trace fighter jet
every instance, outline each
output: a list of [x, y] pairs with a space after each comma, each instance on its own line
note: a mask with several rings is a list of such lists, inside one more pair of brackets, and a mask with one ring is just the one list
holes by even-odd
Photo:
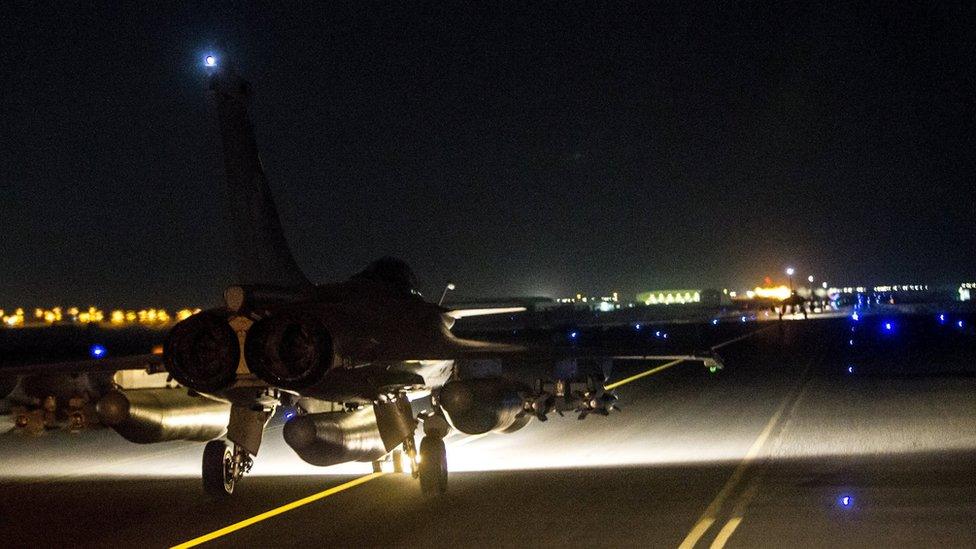
[[472, 312], [450, 310], [422, 298], [411, 268], [397, 258], [383, 257], [345, 281], [313, 285], [299, 268], [284, 236], [247, 111], [252, 88], [228, 65], [208, 55], [205, 64], [218, 123], [237, 254], [238, 284], [225, 289], [223, 305], [196, 314], [174, 325], [166, 338], [162, 357], [150, 355], [60, 365], [58, 370], [113, 371], [114, 388], [96, 404], [100, 419], [130, 441], [142, 443], [176, 440], [208, 441], [203, 452], [202, 473], [204, 491], [218, 499], [231, 495], [258, 455], [266, 425], [277, 407], [287, 407], [290, 417], [282, 430], [285, 441], [304, 461], [322, 467], [356, 460], [375, 463], [394, 455], [402, 455], [425, 495], [437, 495], [447, 491], [448, 468], [444, 439], [453, 429], [469, 435], [518, 430], [534, 418], [544, 421], [552, 412], [607, 415], [616, 397], [604, 390], [612, 358], [698, 360], [713, 368], [721, 366], [715, 355], [613, 357], [613, 353], [567, 348], [512, 345], [458, 338], [450, 331], [456, 320]]
[[802, 312], [805, 319], [808, 318], [808, 312], [806, 307], [807, 299], [801, 296], [793, 289], [790, 296], [783, 300], [779, 304], [779, 317], [781, 321], [788, 307], [792, 309], [793, 313]]

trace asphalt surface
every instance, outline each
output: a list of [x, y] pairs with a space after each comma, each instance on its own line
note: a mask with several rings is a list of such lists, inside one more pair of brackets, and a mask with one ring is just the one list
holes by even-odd
[[[545, 423], [534, 422], [515, 434], [450, 439], [447, 450], [453, 471], [447, 496], [427, 500], [408, 475], [388, 474], [214, 539], [213, 546], [412, 546], [457, 547], [479, 546], [744, 547], [895, 547], [976, 546], [976, 339], [970, 326], [896, 317], [892, 330], [884, 330], [884, 319], [755, 323], [765, 331], [723, 349], [728, 368], [713, 376], [697, 365], [681, 365], [619, 387], [621, 412], [610, 417], [555, 417]], [[252, 476], [245, 479], [232, 500], [215, 505], [203, 496], [197, 474], [202, 445], [177, 443], [148, 446], [131, 445], [110, 432], [50, 433], [38, 438], [0, 436], [0, 545], [7, 547], [84, 546], [173, 546], [368, 474], [368, 464], [321, 470], [302, 464], [280, 440], [280, 426], [271, 428]], [[613, 379], [621, 379], [647, 368], [647, 364], [618, 366]]]

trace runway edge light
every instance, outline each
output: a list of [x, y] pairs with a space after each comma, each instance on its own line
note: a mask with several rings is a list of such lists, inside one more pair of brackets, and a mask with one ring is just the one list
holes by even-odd
[[837, 501], [840, 507], [844, 509], [848, 509], [852, 508], [854, 504], [854, 499], [852, 495], [847, 494], [843, 494], [838, 497]]
[[106, 355], [107, 351], [103, 345], [98, 344], [94, 344], [90, 347], [89, 352], [91, 357], [97, 359], [102, 358]]

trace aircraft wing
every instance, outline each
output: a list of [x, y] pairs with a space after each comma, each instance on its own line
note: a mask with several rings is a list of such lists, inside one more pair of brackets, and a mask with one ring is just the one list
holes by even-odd
[[715, 349], [710, 349], [699, 352], [667, 355], [649, 353], [641, 349], [632, 349], [566, 346], [552, 345], [528, 345], [488, 342], [458, 338], [453, 338], [447, 347], [427, 350], [429, 356], [413, 357], [414, 359], [429, 360], [503, 360], [532, 363], [547, 362], [555, 362], [578, 359], [605, 360], [676, 360], [703, 361], [706, 367], [722, 368], [722, 363]]
[[470, 317], [494, 315], [499, 314], [508, 314], [527, 311], [526, 307], [495, 307], [493, 308], [481, 308], [448, 310], [445, 314], [454, 319], [471, 318]]
[[164, 370], [162, 356], [158, 354], [146, 354], [118, 357], [108, 357], [96, 359], [74, 360], [49, 363], [39, 363], [11, 366], [0, 366], [0, 377], [37, 374], [70, 374], [112, 372], [123, 370], [147, 370], [151, 372], [159, 372]]

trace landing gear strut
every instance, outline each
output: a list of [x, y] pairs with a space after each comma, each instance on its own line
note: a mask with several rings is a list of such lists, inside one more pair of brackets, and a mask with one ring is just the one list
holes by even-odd
[[224, 440], [212, 440], [206, 444], [203, 455], [202, 464], [202, 476], [204, 491], [214, 499], [224, 499], [233, 493], [236, 484], [253, 465], [253, 461], [244, 449], [236, 445], [228, 445]]
[[[378, 473], [383, 472], [383, 463], [388, 461], [391, 465], [393, 473], [402, 474], [404, 471], [403, 462], [405, 458], [404, 450], [398, 449], [394, 449], [390, 454], [379, 460], [372, 461], [372, 469], [374, 473]], [[411, 459], [411, 465], [414, 463]]]

